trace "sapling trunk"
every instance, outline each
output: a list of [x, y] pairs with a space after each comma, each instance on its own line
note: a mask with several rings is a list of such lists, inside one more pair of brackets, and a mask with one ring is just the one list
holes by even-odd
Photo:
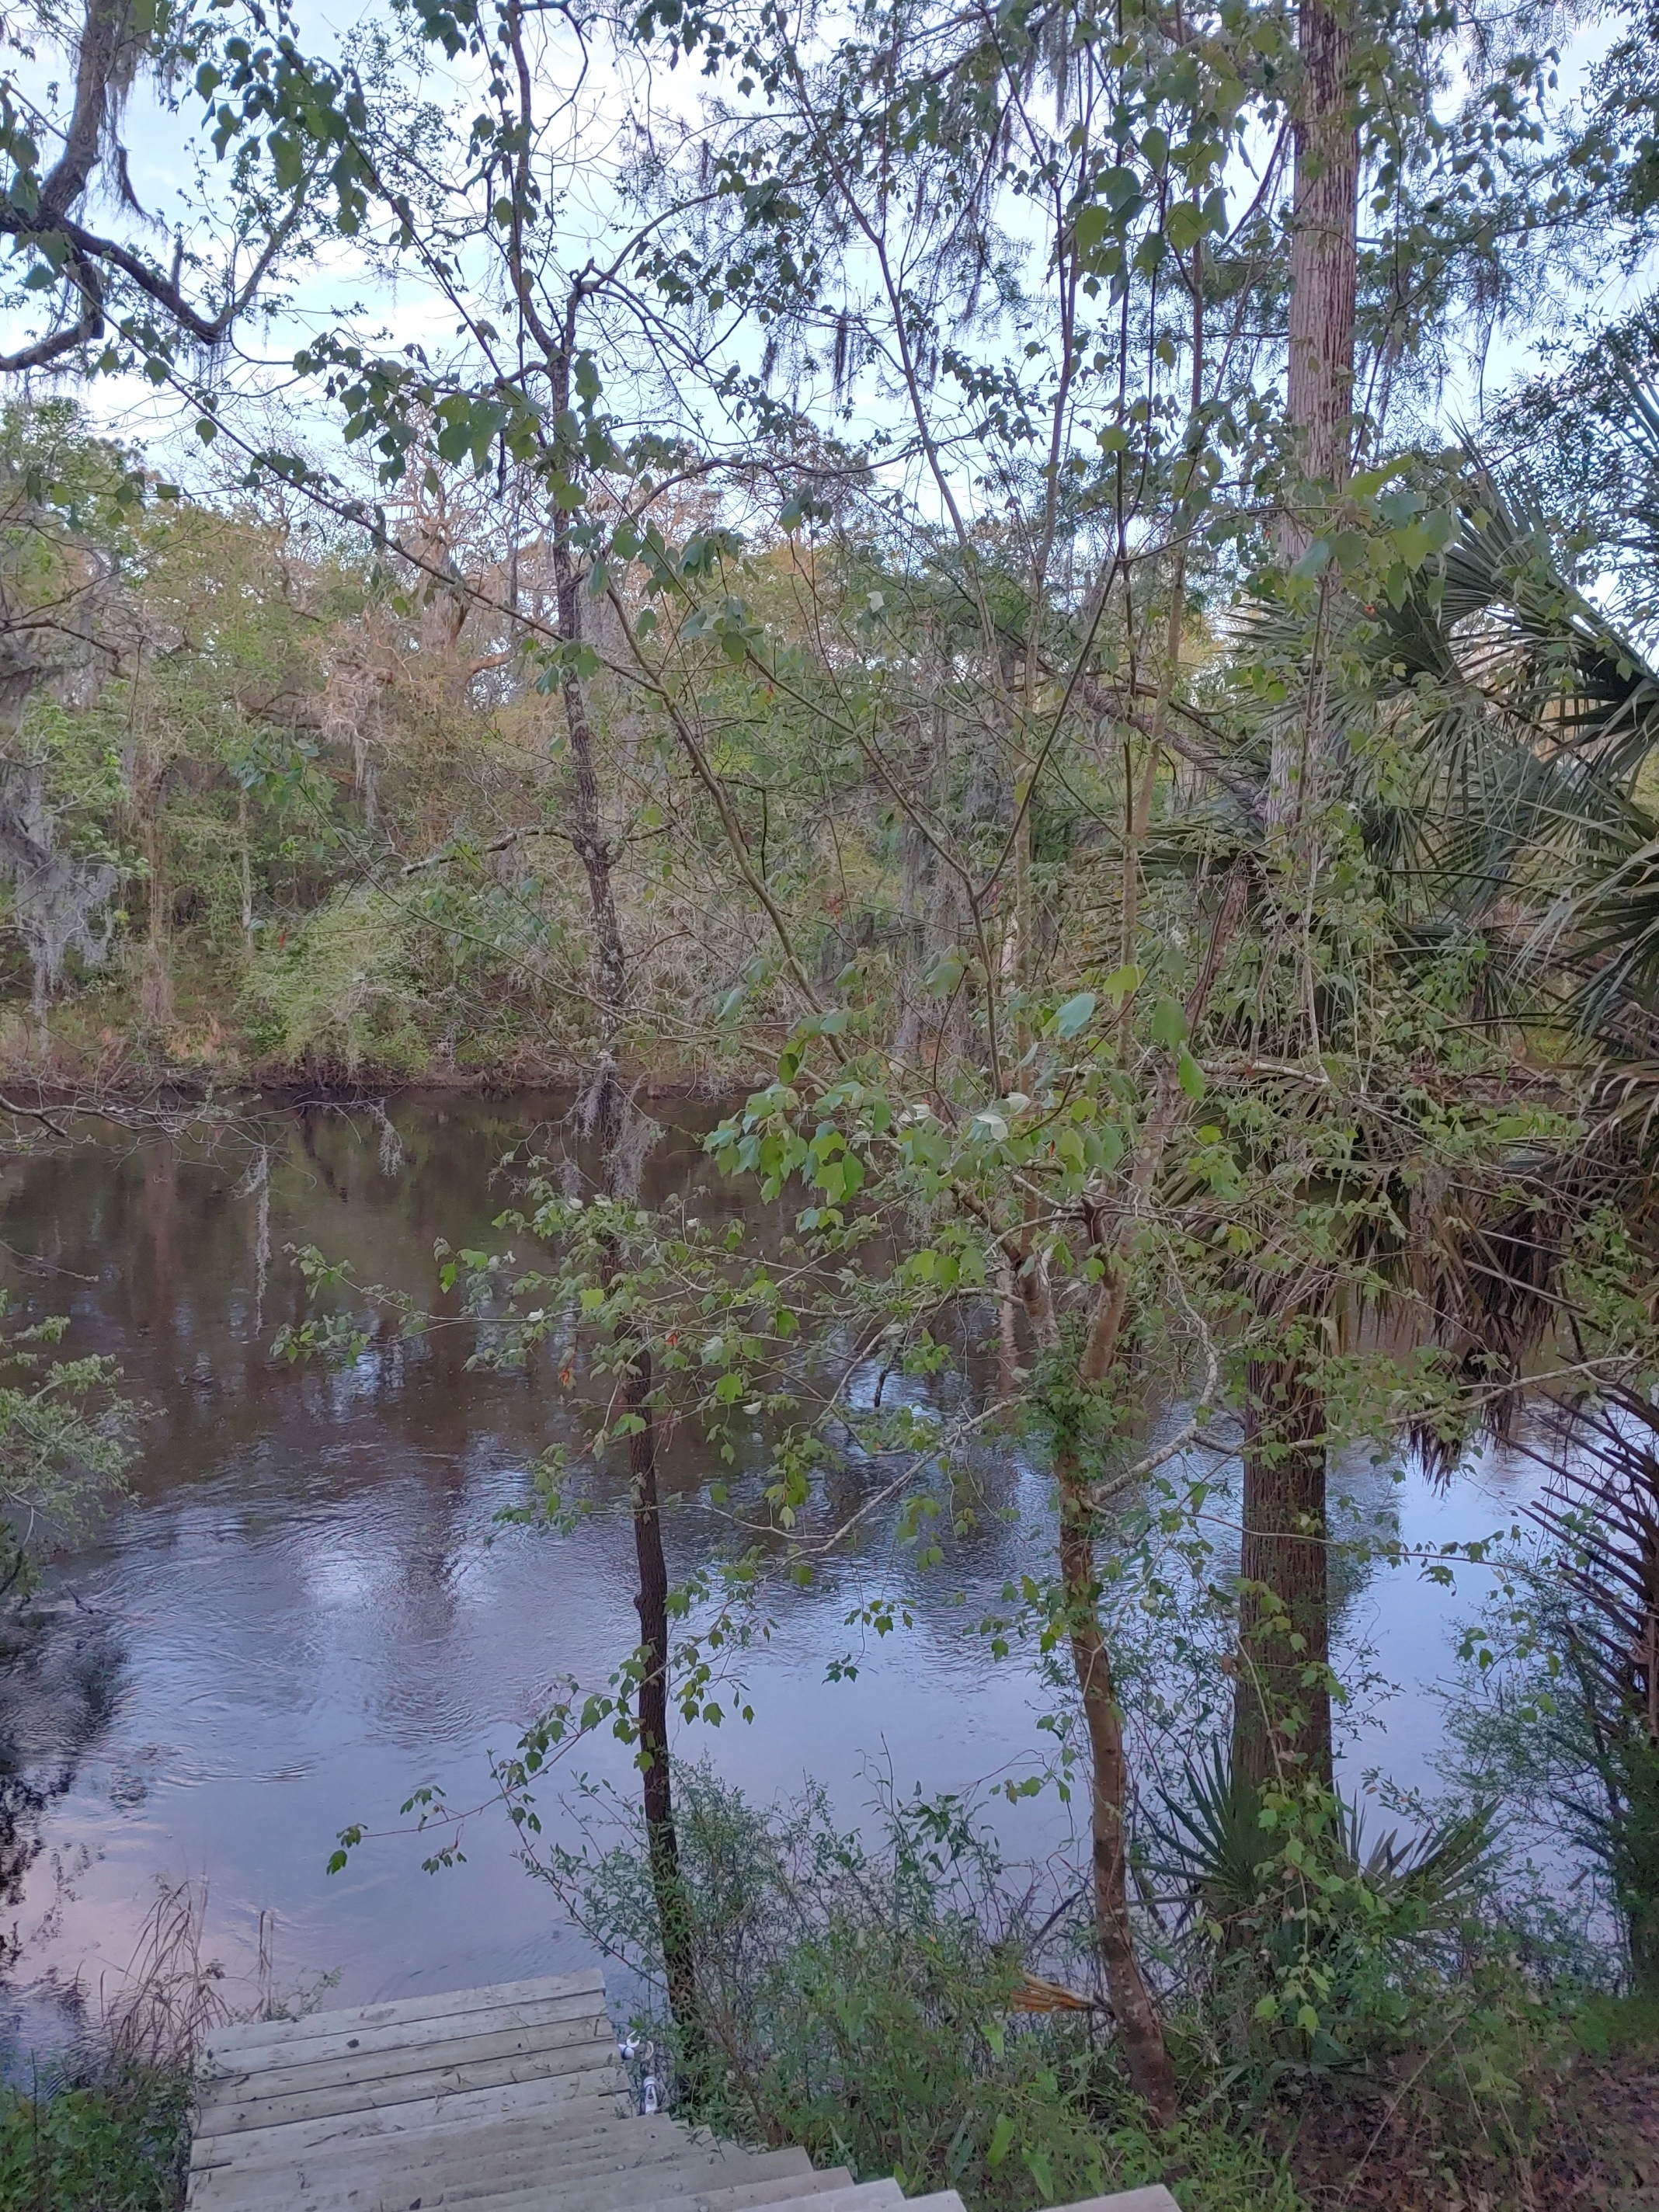
[[668, 1581], [661, 1529], [654, 1419], [651, 1408], [652, 1365], [649, 1350], [637, 1348], [623, 1382], [623, 1402], [644, 1424], [629, 1438], [630, 1492], [638, 1580], [635, 1604], [639, 1617], [641, 1668], [635, 1710], [650, 1872], [659, 1925], [670, 2008], [681, 2037], [683, 2061], [696, 2052], [701, 2037], [693, 1930], [678, 1853], [668, 1746]]
[[1177, 2091], [1160, 2021], [1139, 1966], [1129, 1912], [1127, 1849], [1127, 1775], [1121, 1717], [1101, 1620], [1093, 1543], [1094, 1498], [1073, 1446], [1061, 1443], [1054, 1455], [1060, 1506], [1060, 1564], [1070, 1646], [1090, 1744], [1092, 1889], [1096, 1931], [1107, 1990], [1132, 2085], [1160, 2123], [1167, 2125], [1177, 2114]]
[[[703, 2042], [697, 1997], [694, 1929], [678, 1848], [668, 1736], [668, 1576], [662, 1536], [650, 1350], [626, 1323], [617, 1333], [626, 1357], [622, 1380], [623, 1403], [641, 1424], [629, 1437], [629, 1500], [636, 1554], [640, 1673], [634, 1711], [650, 1871], [667, 1989], [683, 2069], [695, 2081]], [[604, 828], [591, 723], [580, 680], [567, 667], [561, 686], [572, 766], [572, 842], [586, 872], [595, 953], [598, 1048], [586, 1097], [588, 1130], [599, 1146], [600, 1187], [607, 1198], [623, 1197], [626, 1105], [618, 1058], [628, 986], [626, 955], [615, 893], [611, 848]], [[554, 521], [553, 548], [562, 640], [571, 646], [581, 642], [583, 605], [569, 542], [568, 518], [559, 509]]]

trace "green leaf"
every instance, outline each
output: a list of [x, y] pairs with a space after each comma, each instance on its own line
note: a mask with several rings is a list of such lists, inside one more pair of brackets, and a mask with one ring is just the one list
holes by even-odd
[[1316, 539], [1293, 567], [1291, 573], [1293, 577], [1304, 580], [1313, 580], [1321, 574], [1331, 559], [1333, 548], [1330, 540], [1322, 538]]
[[1184, 1043], [1188, 1035], [1188, 1027], [1183, 1010], [1176, 1000], [1166, 997], [1159, 1000], [1153, 1011], [1151, 1022], [1151, 1033], [1154, 1042], [1173, 1049]]
[[1085, 1137], [1085, 1159], [1091, 1167], [1109, 1173], [1121, 1158], [1124, 1148], [1122, 1134], [1114, 1123], [1105, 1122]]
[[1190, 1053], [1182, 1050], [1177, 1065], [1178, 1081], [1182, 1091], [1194, 1101], [1200, 1100], [1205, 1094], [1206, 1085], [1202, 1069]]
[[1082, 991], [1070, 998], [1059, 1008], [1055, 1018], [1055, 1026], [1060, 1036], [1069, 1039], [1078, 1035], [1087, 1024], [1093, 1014], [1097, 1002], [1094, 994]]
[[1026, 2149], [1022, 2154], [1025, 2166], [1030, 2173], [1045, 2203], [1052, 2203], [1055, 2194], [1051, 2160], [1046, 2149]]
[[1015, 2123], [1010, 2116], [1003, 2114], [997, 2118], [987, 2154], [987, 2164], [994, 2172], [1003, 2163], [1012, 2145], [1015, 2133]]
[[298, 141], [283, 132], [272, 132], [267, 141], [277, 185], [283, 191], [295, 191], [303, 180], [305, 168], [303, 148]]
[[1205, 234], [1208, 227], [1202, 208], [1194, 202], [1182, 201], [1170, 207], [1164, 222], [1165, 234], [1173, 248], [1178, 252], [1188, 252]]

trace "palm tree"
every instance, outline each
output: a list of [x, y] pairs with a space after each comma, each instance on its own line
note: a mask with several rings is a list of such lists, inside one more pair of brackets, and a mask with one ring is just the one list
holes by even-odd
[[[1322, 1351], [1382, 1328], [1438, 1346], [1491, 1425], [1510, 1419], [1529, 1353], [1556, 1322], [1559, 1258], [1589, 1146], [1513, 1151], [1448, 1185], [1412, 1140], [1412, 1108], [1374, 1084], [1309, 1091], [1336, 1055], [1376, 1052], [1345, 957], [1343, 906], [1275, 869], [1242, 778], [1259, 786], [1296, 725], [1316, 713], [1346, 733], [1343, 789], [1337, 797], [1382, 907], [1388, 964], [1403, 978], [1461, 950], [1464, 993], [1457, 1018], [1521, 1041], [1537, 1024], [1555, 1034], [1552, 1054], [1516, 1056], [1541, 1097], [1570, 1103], [1585, 1036], [1595, 1038], [1626, 1099], [1649, 1056], [1647, 997], [1659, 982], [1659, 821], [1642, 802], [1642, 771], [1659, 738], [1659, 677], [1565, 572], [1546, 519], [1522, 490], [1466, 453], [1457, 465], [1458, 529], [1439, 560], [1395, 600], [1322, 590], [1312, 615], [1288, 605], [1252, 616], [1235, 658], [1251, 672], [1203, 722], [1203, 741], [1229, 768], [1220, 784], [1231, 835], [1254, 851], [1261, 984], [1238, 1034], [1265, 1115], [1264, 1159], [1291, 1130], [1315, 1163], [1300, 1176], [1285, 1158], [1270, 1166], [1277, 1188], [1320, 1219], [1325, 1250], [1297, 1258], [1269, 1238], [1244, 1275], [1255, 1324], [1243, 1375], [1243, 1535], [1232, 1767], [1242, 1787], [1331, 1783], [1327, 1410], [1319, 1376]], [[1322, 1114], [1352, 1123], [1352, 1145], [1335, 1174], [1305, 1142]], [[1462, 1456], [1463, 1433], [1420, 1425], [1418, 1443], [1444, 1472]], [[1639, 394], [1638, 428], [1659, 447], [1659, 410]]]

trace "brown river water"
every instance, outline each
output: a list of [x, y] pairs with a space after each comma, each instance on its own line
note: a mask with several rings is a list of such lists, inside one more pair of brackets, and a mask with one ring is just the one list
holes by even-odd
[[[65, 1353], [110, 1352], [149, 1407], [131, 1489], [98, 1538], [50, 1571], [43, 1634], [0, 1674], [0, 1912], [10, 1962], [0, 1977], [0, 2035], [15, 2054], [63, 2033], [62, 1990], [114, 1985], [161, 1884], [205, 1882], [208, 1949], [224, 1963], [232, 2002], [251, 2002], [262, 1949], [278, 1989], [331, 1975], [339, 2002], [362, 2002], [558, 1971], [591, 1955], [546, 1887], [524, 1873], [499, 1809], [470, 1823], [464, 1863], [434, 1876], [420, 1868], [431, 1844], [405, 1834], [370, 1838], [339, 1875], [325, 1872], [337, 1831], [351, 1820], [388, 1830], [416, 1784], [439, 1783], [458, 1807], [486, 1796], [488, 1752], [506, 1752], [561, 1677], [599, 1683], [633, 1644], [632, 1544], [622, 1484], [599, 1479], [593, 1516], [570, 1536], [497, 1524], [544, 1448], [577, 1437], [549, 1375], [471, 1373], [464, 1331], [374, 1345], [344, 1370], [273, 1358], [272, 1335], [303, 1310], [288, 1244], [316, 1244], [371, 1279], [434, 1295], [434, 1239], [498, 1244], [489, 1222], [508, 1200], [495, 1164], [563, 1102], [529, 1096], [503, 1103], [426, 1097], [393, 1104], [391, 1121], [325, 1108], [266, 1114], [223, 1139], [108, 1137], [0, 1170], [0, 1274], [27, 1315], [70, 1314]], [[756, 1716], [685, 1741], [758, 1798], [794, 1794], [810, 1775], [850, 1824], [864, 1815], [881, 1771], [902, 1790], [965, 1790], [1039, 1765], [1054, 1697], [1023, 1654], [995, 1662], [975, 1626], [1009, 1579], [1047, 1550], [1047, 1486], [1017, 1449], [1001, 1446], [987, 1475], [994, 1510], [933, 1576], [917, 1576], [884, 1518], [810, 1590], [778, 1601], [773, 1634], [744, 1669]], [[1347, 1767], [1427, 1781], [1457, 1601], [1407, 1570], [1379, 1573], [1349, 1603], [1344, 1626], [1397, 1686], [1350, 1742]], [[1391, 1492], [1413, 1540], [1486, 1534], [1510, 1518], [1523, 1476], [1493, 1462], [1443, 1498], [1410, 1475]], [[726, 1547], [726, 1527], [697, 1500], [697, 1444], [683, 1434], [670, 1449], [668, 1546], [677, 1575]], [[650, 1192], [709, 1184], [708, 1208], [738, 1206], [699, 1149], [715, 1109], [679, 1107], [647, 1169]], [[1005, 1850], [1024, 1860], [1068, 1848], [1073, 1814], [1051, 1791], [991, 1811]], [[914, 1626], [859, 1650], [855, 1680], [826, 1682], [826, 1662], [858, 1638], [846, 1617], [876, 1587], [908, 1599]], [[592, 1738], [566, 1770], [630, 1783], [625, 1751]], [[560, 1782], [540, 1802], [556, 1832]]]

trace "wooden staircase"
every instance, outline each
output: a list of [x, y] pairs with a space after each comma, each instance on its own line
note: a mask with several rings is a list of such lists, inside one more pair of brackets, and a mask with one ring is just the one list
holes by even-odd
[[[210, 2042], [201, 2072], [186, 2212], [964, 2212], [955, 2191], [907, 2200], [890, 2179], [854, 2184], [846, 2168], [816, 2171], [802, 2150], [752, 2151], [696, 2135], [668, 2116], [636, 2114], [597, 1971], [223, 2029]], [[1178, 2212], [1169, 2193], [1159, 2187], [1092, 2201], [1077, 2212]]]

